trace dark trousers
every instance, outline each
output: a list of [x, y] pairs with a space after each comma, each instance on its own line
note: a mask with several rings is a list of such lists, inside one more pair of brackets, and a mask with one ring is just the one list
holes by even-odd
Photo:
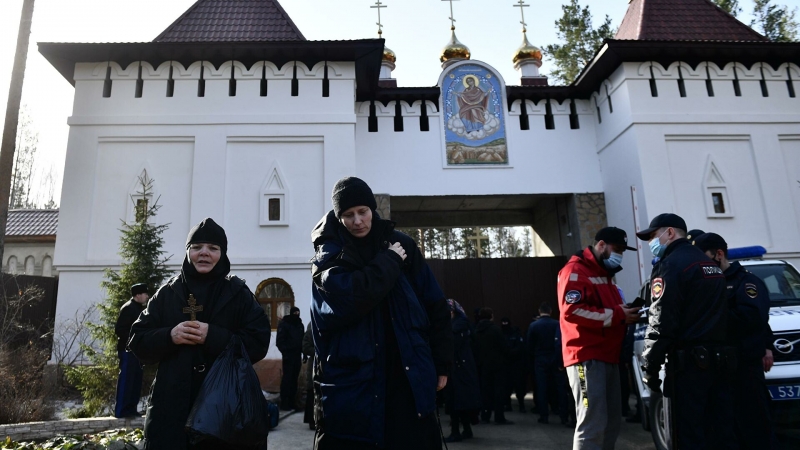
[[451, 426], [451, 435], [457, 435], [461, 434], [460, 430], [463, 426], [464, 434], [469, 436], [472, 435], [471, 422], [471, 411], [454, 411], [450, 414]]
[[630, 408], [629, 401], [631, 393], [631, 387], [629, 375], [629, 370], [624, 363], [621, 363], [619, 372], [620, 376], [620, 387], [622, 407], [622, 415], [627, 417], [630, 412]]
[[301, 352], [292, 353], [283, 355], [282, 364], [283, 372], [280, 389], [281, 405], [281, 409], [288, 410], [296, 409], [296, 400], [298, 385], [298, 379], [301, 367]]
[[758, 360], [742, 364], [737, 370], [734, 390], [735, 394], [735, 414], [736, 434], [742, 449], [749, 449], [773, 450], [778, 447], [771, 416], [771, 398], [765, 383], [762, 361]]
[[571, 419], [573, 422], [576, 418], [574, 401], [571, 389], [570, 389], [568, 376], [565, 370], [560, 370], [556, 369], [555, 380], [558, 393], [558, 405], [559, 415], [562, 423], [568, 423]]
[[734, 416], [733, 375], [727, 371], [712, 369], [701, 369], [692, 362], [687, 361], [684, 368], [673, 375], [669, 365], [667, 369], [666, 393], [671, 399], [672, 411], [678, 446], [681, 450], [708, 449], [716, 449], [735, 450], [739, 448], [734, 429]]
[[119, 363], [120, 370], [118, 378], [116, 395], [115, 416], [119, 418], [138, 415], [137, 410], [141, 392], [142, 385], [143, 371], [137, 359], [132, 353], [123, 351], [118, 351]]
[[495, 422], [503, 422], [506, 420], [504, 414], [504, 399], [506, 391], [505, 375], [503, 371], [495, 368], [482, 368], [480, 380], [483, 409], [481, 416], [482, 420], [488, 421], [492, 412], [494, 412]]
[[[550, 405], [548, 400], [551, 396], [550, 393], [556, 390], [555, 379], [556, 375], [554, 366], [546, 359], [542, 358], [537, 358], [535, 366], [535, 379], [536, 385], [535, 387], [536, 395], [539, 400], [536, 405], [538, 414], [543, 418], [548, 418]], [[559, 403], [559, 408], [561, 407]]]
[[515, 395], [518, 402], [520, 410], [524, 410], [524, 400], [527, 389], [527, 374], [523, 362], [519, 361], [512, 364], [506, 374], [506, 393], [504, 398], [505, 406], [511, 407], [511, 396]]

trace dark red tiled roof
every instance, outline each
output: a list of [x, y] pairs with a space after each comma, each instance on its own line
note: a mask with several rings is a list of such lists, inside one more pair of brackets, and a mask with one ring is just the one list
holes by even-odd
[[57, 231], [59, 210], [9, 210], [6, 231], [6, 236], [55, 236]]
[[769, 40], [718, 7], [709, 0], [632, 0], [615, 38], [622, 40], [689, 40], [728, 41], [767, 41]]
[[299, 41], [306, 40], [302, 34], [277, 0], [199, 0], [157, 37], [153, 42], [212, 42], [275, 41]]

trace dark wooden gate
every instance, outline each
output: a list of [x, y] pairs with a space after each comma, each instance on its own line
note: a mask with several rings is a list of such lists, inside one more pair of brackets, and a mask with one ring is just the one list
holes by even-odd
[[543, 302], [548, 302], [553, 309], [557, 311], [557, 273], [566, 263], [569, 257], [563, 256], [550, 257], [489, 259], [428, 260], [429, 265], [447, 297], [457, 300], [464, 308], [468, 315], [472, 320], [475, 308], [492, 307], [497, 325], [503, 316], [510, 318], [513, 326], [517, 326], [524, 330], [538, 312], [539, 305]]

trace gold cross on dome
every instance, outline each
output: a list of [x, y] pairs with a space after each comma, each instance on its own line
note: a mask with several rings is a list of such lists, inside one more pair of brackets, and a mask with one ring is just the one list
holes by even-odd
[[381, 3], [381, 0], [376, 0], [376, 2], [374, 6], [370, 6], [370, 8], [377, 9], [378, 15], [378, 22], [375, 24], [378, 25], [378, 34], [380, 38], [382, 35], [382, 28], [383, 26], [381, 20], [381, 9], [383, 8], [387, 8], [388, 6]]
[[455, 25], [456, 19], [454, 18], [453, 7], [453, 1], [460, 1], [458, 0], [441, 0], [444, 1], [449, 1], [450, 5], [450, 11], [451, 11], [449, 19], [451, 20], [451, 30], [455, 30]]
[[198, 312], [203, 312], [203, 305], [197, 306], [196, 298], [191, 293], [188, 300], [189, 307], [184, 307], [182, 311], [186, 314], [190, 314], [190, 321], [197, 321], [196, 314]]
[[521, 15], [521, 19], [523, 19], [519, 22], [523, 25], [523, 32], [525, 33], [527, 30], [527, 24], [525, 21], [524, 12], [524, 8], [531, 6], [527, 4], [526, 5], [524, 0], [518, 0], [517, 4], [513, 5], [513, 7], [517, 7], [520, 8]]

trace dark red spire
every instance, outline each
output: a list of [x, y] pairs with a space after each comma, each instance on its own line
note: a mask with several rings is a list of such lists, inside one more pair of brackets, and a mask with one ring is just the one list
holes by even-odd
[[306, 40], [305, 38], [277, 0], [199, 0], [157, 37], [153, 42], [218, 42], [241, 41], [297, 41]]
[[621, 40], [678, 40], [695, 41], [699, 40], [722, 41], [769, 41], [766, 38], [718, 7], [709, 0], [631, 0], [626, 14], [615, 37]]

